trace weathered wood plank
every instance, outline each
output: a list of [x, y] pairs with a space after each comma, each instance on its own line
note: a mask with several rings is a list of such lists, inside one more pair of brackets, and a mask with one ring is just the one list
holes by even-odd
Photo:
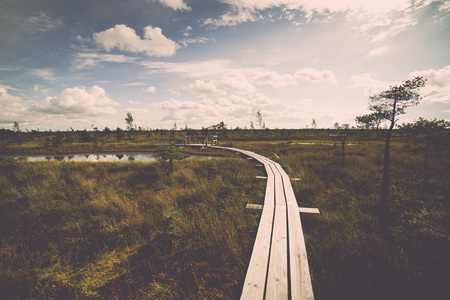
[[275, 201], [274, 182], [274, 176], [269, 165], [265, 164], [266, 170], [268, 176], [267, 180], [263, 211], [262, 212], [254, 245], [242, 292], [241, 299], [263, 299], [265, 294], [267, 272], [271, 245], [271, 240], [273, 225], [274, 205]]
[[303, 232], [301, 222], [301, 218], [298, 209], [297, 201], [290, 181], [288, 176], [281, 166], [277, 166], [277, 170], [282, 174], [283, 182], [287, 205], [288, 215], [289, 249], [290, 269], [291, 291], [291, 299], [314, 299], [309, 269]]

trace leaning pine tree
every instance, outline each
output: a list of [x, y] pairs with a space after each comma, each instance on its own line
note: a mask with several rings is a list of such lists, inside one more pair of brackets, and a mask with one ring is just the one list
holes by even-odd
[[422, 77], [417, 76], [415, 78], [405, 81], [401, 85], [391, 86], [389, 89], [370, 97], [369, 109], [375, 112], [379, 112], [379, 116], [382, 120], [390, 122], [389, 128], [386, 134], [384, 153], [383, 172], [381, 192], [380, 203], [380, 225], [383, 230], [385, 226], [388, 210], [389, 184], [390, 180], [389, 176], [390, 156], [390, 143], [391, 137], [398, 115], [405, 114], [405, 109], [410, 106], [416, 106], [421, 100], [419, 92], [420, 88], [424, 87], [426, 80]]

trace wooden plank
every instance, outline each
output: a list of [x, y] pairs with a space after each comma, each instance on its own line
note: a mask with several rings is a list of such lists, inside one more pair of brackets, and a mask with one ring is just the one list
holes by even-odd
[[[298, 212], [303, 213], [316, 214], [320, 214], [320, 213], [319, 209], [315, 208], [312, 208], [298, 207]], [[257, 204], [247, 204], [246, 207], [248, 209], [257, 209], [262, 210], [264, 206], [265, 205]]]
[[258, 209], [262, 210], [264, 206], [265, 205], [255, 204], [248, 204], [247, 203], [246, 208], [251, 209]]
[[[265, 291], [268, 265], [271, 246], [271, 240], [273, 225], [274, 204], [275, 200], [274, 185], [274, 177], [271, 171], [268, 175], [263, 209], [252, 253], [244, 283], [241, 299], [263, 299]], [[270, 166], [266, 166], [269, 170], [270, 170]]]
[[320, 214], [320, 212], [318, 208], [312, 208], [298, 207], [298, 211], [301, 213], [316, 214]]
[[272, 238], [269, 267], [267, 276], [266, 299], [288, 299], [288, 266], [287, 268], [288, 260], [287, 256], [288, 254], [287, 241], [288, 237], [287, 234], [286, 203], [285, 201], [283, 184], [281, 175], [274, 167], [273, 169], [275, 176], [275, 211]]
[[278, 171], [282, 174], [283, 182], [287, 205], [288, 215], [289, 251], [291, 290], [291, 299], [314, 299], [310, 275], [304, 238], [298, 206], [292, 186], [288, 176], [281, 166], [277, 166]]

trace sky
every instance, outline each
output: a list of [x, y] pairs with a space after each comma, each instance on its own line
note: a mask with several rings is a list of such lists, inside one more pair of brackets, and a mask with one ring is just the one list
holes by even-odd
[[259, 110], [267, 128], [311, 128], [313, 118], [319, 128], [332, 128], [335, 123], [355, 125], [354, 117], [368, 113], [369, 97], [415, 76], [423, 76], [428, 80], [421, 92], [423, 99], [418, 106], [409, 108], [397, 123], [412, 122], [418, 118], [450, 120], [450, 1], [425, 0], [105, 0], [0, 0], [0, 128], [13, 129], [14, 122], [18, 122], [22, 130], [81, 130], [126, 128], [126, 112], [131, 112], [136, 126], [147, 129], [200, 128], [224, 122], [228, 128], [249, 128]]

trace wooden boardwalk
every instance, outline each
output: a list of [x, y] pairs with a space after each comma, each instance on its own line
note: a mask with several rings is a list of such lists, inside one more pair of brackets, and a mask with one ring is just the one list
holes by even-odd
[[[249, 299], [314, 299], [303, 232], [298, 205], [288, 176], [279, 164], [265, 157], [252, 152], [234, 148], [214, 146], [211, 148], [231, 150], [255, 159], [264, 165], [267, 176], [267, 181], [264, 204], [252, 254], [246, 276], [241, 297], [242, 300]], [[310, 209], [302, 209], [306, 212], [315, 212]]]

